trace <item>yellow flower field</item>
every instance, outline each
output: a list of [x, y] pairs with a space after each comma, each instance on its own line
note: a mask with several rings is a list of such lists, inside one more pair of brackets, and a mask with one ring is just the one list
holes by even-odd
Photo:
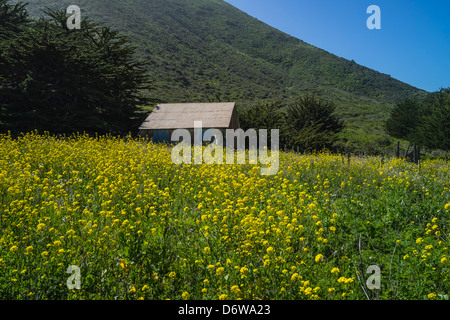
[[[0, 137], [0, 299], [290, 299], [447, 299], [450, 291], [449, 260], [450, 180], [449, 165], [443, 161], [426, 161], [419, 167], [399, 159], [353, 158], [350, 163], [339, 155], [317, 154], [307, 156], [281, 152], [279, 173], [262, 177], [259, 165], [173, 164], [169, 147], [134, 139], [79, 136], [61, 139], [52, 136], [30, 133], [14, 139], [6, 135]], [[72, 264], [80, 269], [81, 289], [69, 289], [67, 283], [70, 276], [66, 271]], [[370, 287], [372, 273], [367, 272], [369, 266], [379, 266], [380, 288]]]

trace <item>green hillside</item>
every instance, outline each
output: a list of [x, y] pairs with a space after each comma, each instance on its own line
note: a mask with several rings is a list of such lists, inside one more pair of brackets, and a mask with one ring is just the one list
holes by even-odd
[[[149, 72], [154, 80], [154, 98], [161, 102], [236, 101], [241, 107], [263, 100], [288, 99], [301, 93], [315, 93], [336, 103], [338, 112], [344, 117], [348, 126], [344, 133], [349, 140], [369, 141], [384, 138], [382, 124], [393, 104], [404, 97], [422, 95], [424, 92], [389, 76], [364, 67], [315, 47], [267, 25], [221, 0], [97, 0], [93, 1], [79, 0], [75, 3], [82, 9], [82, 18], [88, 17], [95, 21], [107, 24], [127, 35], [138, 48], [139, 57], [148, 60], [150, 64]], [[74, 2], [70, 0], [29, 0], [28, 11], [36, 18], [46, 8], [64, 10]]]

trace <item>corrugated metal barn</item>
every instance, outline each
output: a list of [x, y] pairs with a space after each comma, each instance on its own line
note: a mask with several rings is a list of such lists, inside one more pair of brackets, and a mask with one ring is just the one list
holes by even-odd
[[173, 131], [177, 129], [187, 129], [191, 134], [192, 140], [194, 137], [194, 121], [202, 121], [202, 134], [208, 129], [219, 129], [225, 138], [225, 129], [239, 129], [240, 127], [235, 104], [234, 102], [227, 102], [225, 103], [188, 103], [166, 104], [158, 104], [155, 108], [139, 128], [140, 135], [149, 138], [155, 143], [162, 142], [170, 143]]

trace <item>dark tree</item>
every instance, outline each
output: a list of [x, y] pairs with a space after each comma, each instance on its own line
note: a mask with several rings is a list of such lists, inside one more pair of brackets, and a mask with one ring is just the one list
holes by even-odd
[[421, 119], [416, 131], [417, 141], [422, 145], [430, 149], [438, 149], [446, 151], [450, 151], [450, 87], [436, 92], [430, 93], [423, 102], [423, 109]]
[[271, 135], [270, 130], [276, 129], [280, 130], [280, 137], [283, 133], [284, 117], [282, 109], [284, 106], [284, 104], [280, 102], [263, 102], [252, 106], [244, 108], [238, 108], [238, 114], [240, 126], [243, 130], [253, 129], [257, 130], [262, 129], [267, 129], [267, 147], [272, 145]]
[[282, 109], [284, 106], [284, 104], [280, 102], [265, 102], [254, 105], [250, 107], [243, 108], [239, 108], [238, 112], [241, 128], [245, 130], [250, 129], [279, 129], [283, 124], [284, 117]]
[[314, 96], [306, 96], [299, 98], [287, 107], [285, 118], [285, 135], [284, 139], [288, 145], [297, 146], [310, 151], [326, 149], [332, 149], [334, 144], [338, 139], [338, 135], [344, 128], [344, 123], [335, 112], [335, 107], [332, 103]]
[[30, 21], [28, 14], [25, 8], [26, 5], [22, 3], [14, 4], [8, 4], [6, 0], [0, 0], [0, 34], [2, 38], [3, 38], [9, 34], [10, 36], [20, 31], [24, 25], [28, 24]]
[[135, 48], [130, 45], [127, 39], [110, 28], [84, 20], [80, 30], [68, 30], [66, 26], [67, 17], [65, 11], [46, 11], [47, 17], [34, 22], [27, 22], [23, 6], [19, 6], [16, 10], [4, 9], [8, 6], [3, 0], [0, 12], [6, 12], [9, 20], [14, 21], [23, 15], [22, 21], [27, 26], [19, 30], [7, 29], [8, 39], [0, 38], [3, 50], [0, 62], [1, 127], [2, 131], [22, 132], [36, 129], [53, 133], [68, 133], [77, 132], [122, 134], [136, 128], [142, 118], [138, 106], [149, 102], [142, 94], [150, 89], [145, 64], [134, 59]]
[[20, 110], [13, 109], [16, 107], [13, 103], [21, 100], [22, 96], [17, 88], [18, 84], [13, 81], [17, 74], [23, 66], [24, 62], [17, 59], [12, 54], [12, 49], [19, 45], [23, 42], [23, 35], [30, 26], [30, 20], [24, 4], [18, 4], [12, 5], [8, 4], [6, 0], [0, 0], [0, 129], [10, 129], [11, 119], [11, 114]]
[[415, 99], [407, 98], [402, 101], [394, 106], [390, 113], [390, 117], [388, 119], [385, 123], [385, 129], [388, 134], [395, 138], [400, 139], [406, 140], [410, 142], [414, 142], [413, 140], [417, 139], [416, 132], [418, 126], [420, 121], [421, 103]]

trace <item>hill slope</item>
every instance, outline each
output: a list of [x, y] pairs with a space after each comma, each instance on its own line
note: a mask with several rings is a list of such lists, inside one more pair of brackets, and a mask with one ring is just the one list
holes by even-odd
[[[347, 137], [363, 136], [370, 140], [372, 135], [378, 137], [383, 135], [381, 124], [393, 103], [402, 97], [420, 95], [424, 92], [383, 74], [317, 48], [267, 25], [241, 11], [222, 0], [94, 0], [77, 0], [77, 4], [81, 9], [83, 18], [88, 17], [98, 22], [103, 22], [128, 35], [139, 49], [139, 57], [150, 61], [150, 71], [155, 82], [154, 96], [161, 102], [221, 101], [235, 101], [242, 105], [247, 105], [263, 99], [286, 99], [305, 92], [315, 93], [334, 101], [349, 125], [346, 133]], [[28, 11], [36, 18], [45, 7], [64, 10], [74, 2], [70, 0], [29, 0]]]

